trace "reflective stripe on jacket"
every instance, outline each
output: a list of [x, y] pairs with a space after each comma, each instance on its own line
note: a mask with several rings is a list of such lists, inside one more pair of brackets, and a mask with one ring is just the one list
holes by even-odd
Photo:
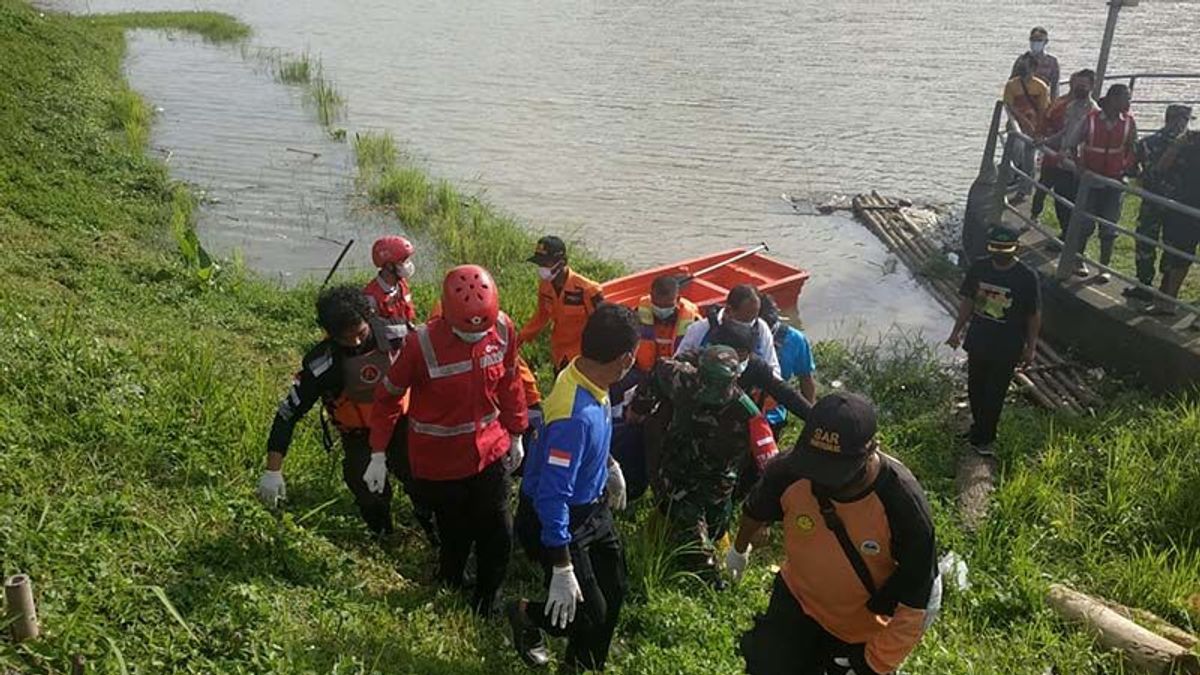
[[511, 320], [502, 313], [493, 329], [479, 343], [467, 343], [453, 333], [448, 323], [438, 317], [416, 328], [412, 339], [407, 340], [400, 355], [376, 390], [371, 433], [371, 446], [378, 451], [386, 446], [398, 415], [394, 403], [407, 392], [410, 396], [408, 434], [409, 461], [414, 478], [430, 480], [454, 480], [475, 475], [504, 455], [509, 449], [509, 434], [521, 434], [528, 424], [524, 391], [518, 372]]
[[702, 316], [695, 304], [685, 298], [678, 298], [673, 319], [661, 321], [655, 317], [649, 296], [644, 296], [639, 302], [637, 313], [640, 331], [639, 335], [640, 339], [636, 355], [636, 368], [649, 373], [658, 358], [672, 358], [679, 343], [689, 326]]
[[384, 335], [389, 340], [402, 340], [407, 334], [411, 323], [415, 321], [415, 312], [410, 291], [406, 279], [400, 279], [395, 287], [390, 290], [385, 289], [380, 279], [376, 277], [364, 287], [363, 291], [384, 325]]
[[1113, 179], [1121, 179], [1126, 171], [1133, 163], [1134, 159], [1129, 150], [1129, 143], [1134, 127], [1132, 118], [1126, 113], [1122, 113], [1111, 127], [1102, 119], [1100, 111], [1094, 111], [1088, 116], [1086, 132], [1080, 150], [1080, 163], [1086, 169]]

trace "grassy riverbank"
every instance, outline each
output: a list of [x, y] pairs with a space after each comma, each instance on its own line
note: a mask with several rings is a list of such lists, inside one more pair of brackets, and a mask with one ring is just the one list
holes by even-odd
[[[0, 671], [64, 672], [77, 654], [96, 672], [334, 672], [521, 673], [499, 622], [474, 620], [456, 596], [430, 586], [431, 556], [412, 530], [380, 545], [368, 541], [341, 481], [339, 461], [320, 448], [314, 424], [305, 424], [287, 464], [290, 502], [278, 518], [252, 500], [271, 415], [303, 348], [317, 336], [311, 319], [312, 285], [285, 291], [231, 265], [206, 279], [197, 273], [197, 256], [182, 256], [171, 224], [186, 224], [191, 201], [143, 151], [151, 114], [121, 79], [122, 28], [149, 18], [76, 19], [38, 12], [15, 0], [0, 0], [0, 351], [0, 562], [3, 572], [28, 571], [34, 578], [46, 637], [19, 647], [0, 639]], [[949, 594], [944, 616], [906, 668], [911, 673], [964, 673], [1119, 672], [1112, 658], [1096, 655], [1085, 638], [1055, 622], [1040, 600], [1045, 584], [1054, 579], [1161, 613], [1184, 625], [1199, 616], [1188, 602], [1200, 583], [1197, 549], [1200, 410], [1191, 403], [1129, 404], [1097, 420], [1067, 422], [1017, 406], [1004, 424], [1003, 483], [991, 521], [976, 535], [961, 530], [953, 514], [952, 382], [919, 346], [878, 350], [825, 345], [820, 355], [823, 374], [874, 394], [885, 412], [885, 442], [915, 469], [932, 494], [943, 548], [967, 557], [973, 588]], [[759, 552], [743, 585], [718, 595], [669, 573], [642, 508], [624, 524], [631, 556], [632, 591], [612, 669], [619, 673], [736, 673], [735, 638], [765, 601], [775, 549]], [[373, 135], [357, 145], [368, 197], [437, 244], [441, 263], [482, 262], [497, 271], [507, 309], [520, 321], [532, 310], [534, 274], [522, 261], [534, 235], [482, 203], [404, 163], [389, 142]], [[195, 30], [216, 41], [244, 37], [246, 28], [220, 15], [156, 15], [155, 28]], [[511, 592], [537, 593], [537, 575], [523, 561], [514, 568]], [[617, 268], [580, 255], [579, 266], [601, 278]], [[427, 309], [435, 289], [418, 287], [418, 302]]]

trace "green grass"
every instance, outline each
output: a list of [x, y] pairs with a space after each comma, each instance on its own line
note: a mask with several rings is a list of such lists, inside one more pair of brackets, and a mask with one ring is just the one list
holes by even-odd
[[129, 12], [90, 16], [85, 19], [90, 25], [98, 28], [145, 29], [155, 29], [188, 33], [197, 35], [210, 42], [217, 43], [237, 42], [250, 36], [251, 30], [249, 26], [231, 16], [215, 12], [201, 11], [159, 11], [157, 12]]
[[319, 61], [314, 65], [314, 58], [306, 52], [296, 56], [281, 56], [276, 63], [276, 79], [286, 84], [308, 84], [312, 77], [313, 73], [321, 70]]
[[[460, 599], [430, 584], [432, 557], [415, 532], [406, 529], [380, 546], [369, 541], [341, 480], [338, 458], [321, 450], [315, 423], [302, 424], [287, 465], [289, 503], [279, 516], [260, 507], [251, 495], [262, 465], [267, 426], [303, 349], [318, 336], [311, 317], [315, 287], [282, 290], [230, 263], [205, 275], [204, 258], [186, 237], [193, 201], [142, 148], [146, 123], [121, 77], [122, 29], [131, 22], [44, 15], [15, 0], [0, 0], [0, 289], [0, 550], [3, 573], [28, 572], [34, 579], [45, 637], [19, 647], [0, 639], [0, 672], [62, 673], [79, 654], [92, 672], [526, 673], [509, 649], [501, 622], [474, 620]], [[1157, 612], [1187, 627], [1200, 618], [1190, 596], [1200, 585], [1197, 551], [1200, 411], [1194, 402], [1120, 400], [1101, 419], [1062, 420], [1012, 404], [1001, 429], [1003, 479], [990, 521], [974, 535], [960, 528], [953, 511], [953, 379], [935, 364], [923, 344], [902, 340], [878, 344], [822, 345], [818, 353], [823, 379], [869, 392], [881, 405], [885, 446], [911, 465], [930, 492], [942, 547], [960, 552], [971, 567], [972, 590], [948, 593], [945, 614], [905, 668], [910, 673], [1122, 672], [1112, 657], [1097, 652], [1086, 637], [1056, 621], [1040, 600], [1048, 582], [1057, 581]], [[778, 541], [756, 552], [745, 582], [728, 592], [715, 594], [673, 568], [672, 555], [644, 506], [620, 520], [630, 551], [631, 590], [610, 671], [617, 673], [732, 673], [740, 670], [735, 641], [765, 602]], [[436, 249], [422, 252], [421, 266], [482, 261], [500, 278], [504, 306], [520, 321], [532, 311], [536, 277], [525, 259], [536, 235], [483, 202], [400, 162], [394, 141], [368, 140], [358, 148], [368, 195]], [[538, 574], [517, 554], [507, 593], [540, 595]], [[618, 273], [619, 268], [573, 248], [575, 266], [597, 279]], [[421, 312], [428, 310], [437, 288], [426, 282], [414, 289]], [[529, 353], [544, 370], [544, 343]], [[404, 500], [398, 500], [400, 522], [412, 522]]]

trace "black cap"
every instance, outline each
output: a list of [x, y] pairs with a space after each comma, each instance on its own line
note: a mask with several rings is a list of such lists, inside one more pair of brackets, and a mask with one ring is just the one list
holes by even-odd
[[854, 478], [877, 448], [874, 439], [878, 427], [875, 406], [866, 398], [853, 393], [834, 393], [821, 398], [811, 410], [804, 430], [794, 450], [793, 459], [802, 476], [820, 485], [828, 487], [841, 487]]
[[1019, 240], [1019, 232], [1013, 228], [1002, 225], [998, 225], [990, 228], [988, 234], [988, 238], [987, 251], [994, 253], [1013, 253], [1017, 251]]
[[710, 344], [728, 346], [737, 351], [746, 352], [752, 352], [755, 344], [752, 326], [725, 321], [713, 331], [709, 341]]
[[556, 236], [549, 235], [543, 237], [538, 240], [534, 254], [526, 261], [545, 267], [549, 267], [561, 261], [566, 259], [566, 247], [562, 239]]

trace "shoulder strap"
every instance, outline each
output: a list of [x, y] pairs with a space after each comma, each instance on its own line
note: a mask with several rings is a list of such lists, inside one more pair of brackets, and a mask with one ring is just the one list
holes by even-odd
[[837, 512], [832, 500], [826, 495], [814, 492], [814, 496], [818, 502], [826, 527], [833, 531], [846, 557], [854, 569], [856, 574], [872, 599], [876, 596], [877, 589], [864, 560], [851, 540], [843, 522]]
[[1037, 111], [1037, 106], [1036, 102], [1030, 93], [1023, 79], [1020, 79], [1019, 81], [1023, 94], [1031, 108], [1036, 114]]

